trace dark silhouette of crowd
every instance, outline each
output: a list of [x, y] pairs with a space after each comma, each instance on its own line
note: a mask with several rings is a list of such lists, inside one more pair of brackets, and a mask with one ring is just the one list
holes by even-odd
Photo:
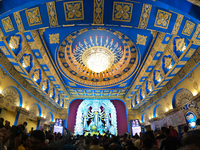
[[65, 132], [62, 136], [60, 133], [53, 133], [50, 131], [33, 130], [31, 127], [31, 130], [28, 134], [26, 127], [28, 122], [24, 122], [24, 123], [17, 126], [10, 126], [10, 121], [5, 121], [4, 125], [4, 119], [0, 117], [0, 150], [176, 150], [181, 147], [187, 150], [200, 150], [200, 119], [197, 119], [197, 127], [192, 133], [188, 131], [188, 127], [186, 125], [184, 128], [184, 133], [181, 138], [177, 131], [171, 126], [169, 128], [163, 127], [161, 129], [156, 129], [155, 131], [149, 130], [144, 133], [136, 134], [132, 137], [127, 132], [123, 135], [119, 136], [114, 136], [109, 133], [103, 136], [97, 135], [90, 136], [90, 133], [86, 136], [80, 135], [73, 136], [69, 130], [65, 128]]

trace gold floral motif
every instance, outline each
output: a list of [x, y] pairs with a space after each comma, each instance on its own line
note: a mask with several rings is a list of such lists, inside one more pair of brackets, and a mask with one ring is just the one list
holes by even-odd
[[23, 64], [25, 67], [29, 67], [30, 65], [31, 60], [31, 56], [29, 55], [24, 55], [23, 58]]
[[176, 47], [176, 50], [179, 51], [183, 51], [185, 48], [185, 39], [183, 38], [178, 38], [180, 39], [175, 39], [176, 46], [175, 44]]
[[172, 65], [172, 58], [168, 57], [164, 57], [164, 68], [170, 68]]
[[39, 7], [37, 7], [30, 9], [26, 10], [26, 14], [29, 25], [30, 26], [42, 24], [42, 22], [40, 14]]
[[5, 31], [8, 32], [15, 30], [14, 29], [13, 25], [9, 16], [5, 18], [4, 18], [1, 20]]
[[54, 89], [52, 87], [49, 94], [51, 98], [54, 94]]
[[157, 13], [155, 21], [154, 26], [162, 28], [167, 29], [171, 18], [171, 13], [166, 12], [161, 10], [158, 10]]
[[183, 15], [178, 14], [176, 21], [171, 34], [177, 34], [178, 32], [183, 19]]
[[94, 15], [93, 20], [94, 18], [93, 23], [96, 24], [103, 24], [103, 20], [104, 6], [104, 0], [94, 0]]
[[182, 34], [189, 36], [190, 36], [194, 28], [195, 24], [193, 23], [188, 20], [187, 20], [182, 31]]
[[144, 99], [145, 96], [145, 92], [144, 89], [141, 89], [141, 95]]
[[15, 20], [18, 28], [19, 32], [24, 32], [24, 27], [22, 22], [21, 17], [19, 12], [15, 12], [14, 14], [13, 12]]
[[47, 80], [44, 80], [42, 84], [43, 90], [46, 90], [47, 88]]
[[148, 22], [151, 10], [152, 5], [147, 4], [143, 4], [142, 10], [139, 23], [138, 28], [145, 29], [146, 29]]
[[151, 91], [153, 87], [151, 81], [148, 81], [147, 88], [150, 92]]
[[70, 20], [83, 20], [84, 18], [83, 12], [84, 14], [83, 5], [83, 1], [74, 1], [72, 2], [66, 2], [62, 4], [64, 4], [65, 12], [66, 19], [67, 21]]
[[51, 2], [49, 2], [45, 5], [47, 5], [47, 9], [49, 17], [50, 26], [53, 27], [58, 26], [57, 12], [56, 11], [55, 2], [53, 1]]
[[113, 16], [112, 20], [117, 21], [125, 21], [130, 22], [132, 14], [132, 10], [133, 4], [129, 3], [119, 2], [114, 2], [113, 5]]
[[156, 81], [160, 81], [161, 80], [161, 76], [160, 72], [156, 70], [155, 73], [155, 79]]
[[9, 46], [14, 49], [18, 49], [19, 45], [19, 43], [20, 37], [18, 36], [11, 36], [9, 43], [10, 43]]
[[1, 28], [0, 29], [0, 41], [2, 41], [2, 39], [4, 36], [4, 35]]
[[137, 34], [137, 40], [136, 44], [143, 45], [145, 46], [146, 44], [147, 38], [148, 37], [143, 35]]
[[54, 44], [59, 43], [59, 33], [55, 34], [49, 34], [49, 36], [50, 44]]
[[35, 71], [34, 74], [34, 78], [36, 81], [40, 79], [40, 73], [39, 69]]

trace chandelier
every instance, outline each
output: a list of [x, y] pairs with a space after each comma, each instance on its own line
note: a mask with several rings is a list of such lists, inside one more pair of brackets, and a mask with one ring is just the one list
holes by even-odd
[[116, 44], [114, 44], [114, 40], [112, 38], [109, 42], [109, 38], [107, 35], [106, 39], [103, 40], [103, 36], [100, 36], [99, 40], [97, 36], [95, 36], [95, 40], [93, 42], [92, 36], [91, 36], [89, 37], [90, 41], [87, 41], [85, 38], [83, 44], [81, 42], [73, 48], [74, 63], [77, 62], [93, 71], [93, 72], [98, 73], [102, 72], [108, 69], [115, 64], [117, 64], [121, 59], [123, 55], [123, 51], [120, 45], [119, 47], [117, 41]]

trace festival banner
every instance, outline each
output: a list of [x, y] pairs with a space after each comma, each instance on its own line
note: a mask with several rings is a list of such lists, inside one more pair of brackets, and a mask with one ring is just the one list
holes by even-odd
[[181, 109], [180, 111], [176, 112], [175, 113], [171, 115], [166, 117], [167, 124], [168, 128], [170, 125], [175, 127], [176, 126], [181, 125], [186, 123], [186, 121], [183, 113]]

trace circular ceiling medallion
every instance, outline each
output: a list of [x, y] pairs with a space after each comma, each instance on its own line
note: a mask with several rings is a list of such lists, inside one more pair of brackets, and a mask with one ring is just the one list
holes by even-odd
[[120, 32], [115, 30], [103, 28], [86, 28], [74, 32], [66, 37], [61, 43], [56, 51], [56, 62], [61, 73], [68, 79], [72, 80], [72, 81], [85, 86], [97, 87], [115, 85], [120, 83], [131, 77], [135, 72], [137, 68], [139, 60], [138, 59], [138, 51], [135, 45], [127, 36]]

